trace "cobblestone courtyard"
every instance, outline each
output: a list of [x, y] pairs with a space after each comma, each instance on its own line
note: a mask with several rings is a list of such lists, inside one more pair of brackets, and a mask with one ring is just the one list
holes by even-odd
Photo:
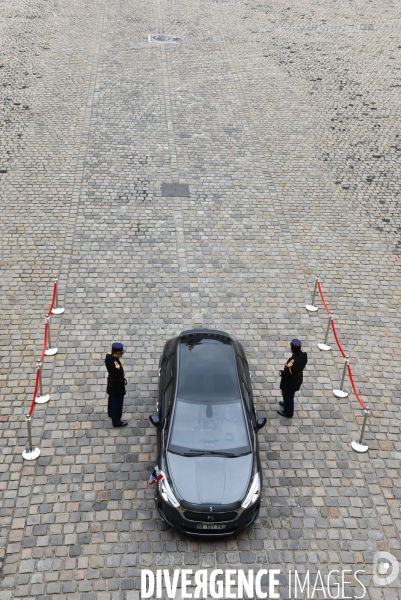
[[[401, 136], [401, 31], [399, 2], [362, 0], [269, 0], [108, 0], [3, 0], [0, 4], [0, 132], [1, 253], [0, 478], [0, 600], [135, 600], [142, 569], [280, 569], [280, 598], [288, 598], [288, 570], [326, 574], [333, 569], [362, 570], [367, 600], [401, 600], [400, 578], [385, 587], [373, 584], [372, 576], [375, 553], [385, 550], [401, 561], [400, 318], [401, 225], [399, 199]], [[243, 343], [250, 361], [258, 416], [267, 416], [268, 424], [259, 434], [264, 481], [262, 509], [254, 526], [230, 539], [201, 541], [183, 538], [163, 524], [154, 507], [154, 490], [146, 485], [156, 457], [156, 435], [147, 418], [156, 408], [158, 360], [165, 341], [182, 330], [202, 326], [227, 330]], [[320, 303], [318, 313], [307, 313], [304, 306], [318, 272], [344, 348], [350, 352], [356, 388], [372, 411], [365, 438], [370, 451], [358, 455], [349, 446], [361, 430], [362, 412], [353, 394], [340, 401], [331, 392], [340, 383], [343, 361], [332, 340], [332, 353], [319, 351], [328, 320]], [[42, 455], [33, 463], [21, 459], [26, 442], [25, 417], [31, 402], [36, 364], [42, 348], [43, 324], [57, 273], [65, 314], [52, 319], [52, 335], [60, 351], [44, 361], [44, 386], [51, 394], [50, 403], [35, 407], [32, 436]], [[124, 367], [129, 381], [125, 403], [126, 429], [113, 429], [107, 416], [103, 357], [115, 339], [125, 343]], [[277, 371], [288, 356], [288, 340], [299, 336], [310, 356], [303, 387], [296, 397], [295, 415], [291, 422], [276, 415], [280, 395]], [[161, 197], [161, 184], [176, 182], [189, 184], [190, 198]], [[358, 582], [351, 576], [340, 598], [362, 596]], [[174, 43], [149, 42], [149, 33], [173, 35]]]

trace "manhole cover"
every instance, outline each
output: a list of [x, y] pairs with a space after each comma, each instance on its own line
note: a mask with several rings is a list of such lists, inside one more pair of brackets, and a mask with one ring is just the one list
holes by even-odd
[[148, 41], [150, 42], [165, 43], [176, 43], [177, 38], [174, 37], [170, 35], [164, 34], [148, 34]]
[[161, 188], [161, 193], [162, 197], [190, 197], [189, 184], [167, 183], [162, 183]]

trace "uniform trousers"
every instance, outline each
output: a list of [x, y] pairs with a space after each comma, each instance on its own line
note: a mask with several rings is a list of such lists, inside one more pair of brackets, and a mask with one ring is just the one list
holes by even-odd
[[108, 415], [112, 420], [113, 426], [118, 426], [121, 422], [122, 413], [123, 409], [124, 396], [110, 395], [108, 397]]
[[287, 417], [292, 418], [294, 413], [294, 403], [295, 391], [283, 390], [282, 388], [282, 394], [284, 406], [284, 412]]

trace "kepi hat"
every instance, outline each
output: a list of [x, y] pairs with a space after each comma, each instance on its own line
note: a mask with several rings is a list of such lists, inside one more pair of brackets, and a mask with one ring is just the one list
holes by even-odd
[[297, 339], [294, 339], [290, 341], [291, 349], [295, 351], [295, 352], [299, 352], [301, 349], [302, 343], [301, 341]]
[[122, 343], [120, 342], [113, 342], [112, 345], [112, 352], [120, 352], [125, 353], [124, 347]]

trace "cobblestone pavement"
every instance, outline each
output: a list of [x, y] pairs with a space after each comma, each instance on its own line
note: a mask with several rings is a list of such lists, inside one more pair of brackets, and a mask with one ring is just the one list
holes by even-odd
[[[281, 598], [288, 598], [287, 571], [326, 575], [332, 569], [365, 570], [366, 599], [401, 599], [400, 581], [376, 587], [371, 579], [375, 552], [388, 551], [401, 561], [400, 322], [399, 316], [401, 247], [399, 197], [401, 136], [400, 113], [401, 29], [397, 2], [346, 1], [172, 0], [9, 0], [0, 3], [1, 195], [1, 263], [2, 311], [0, 385], [1, 414], [0, 519], [1, 599], [130, 600], [136, 598], [141, 569], [281, 568]], [[226, 329], [243, 342], [250, 360], [258, 413], [269, 420], [260, 437], [265, 487], [260, 517], [250, 529], [227, 541], [185, 539], [162, 524], [146, 482], [155, 459], [155, 433], [148, 421], [156, 400], [158, 359], [165, 340], [192, 325]], [[322, 307], [313, 315], [304, 310], [318, 272], [360, 392], [373, 411], [366, 436], [370, 452], [356, 455], [349, 445], [360, 433], [362, 414], [353, 395], [338, 401], [331, 392], [339, 383], [343, 362], [337, 350], [322, 354], [315, 345], [323, 339], [327, 321]], [[25, 417], [32, 395], [34, 369], [41, 350], [44, 318], [57, 272], [65, 315], [51, 319], [59, 354], [44, 361], [44, 388], [52, 393], [50, 403], [37, 407], [33, 417], [34, 442], [42, 451], [36, 462], [23, 461], [21, 453], [26, 443]], [[104, 355], [115, 338], [126, 343], [125, 368], [130, 381], [124, 409], [130, 425], [124, 430], [113, 430], [106, 414]], [[300, 337], [310, 355], [304, 386], [296, 399], [296, 414], [291, 423], [275, 414], [279, 397], [277, 372], [288, 355], [288, 339]], [[191, 198], [163, 198], [160, 189], [163, 182], [189, 183]], [[361, 588], [351, 575], [342, 597], [361, 597]], [[172, 34], [177, 43], [148, 42], [149, 33]]]

